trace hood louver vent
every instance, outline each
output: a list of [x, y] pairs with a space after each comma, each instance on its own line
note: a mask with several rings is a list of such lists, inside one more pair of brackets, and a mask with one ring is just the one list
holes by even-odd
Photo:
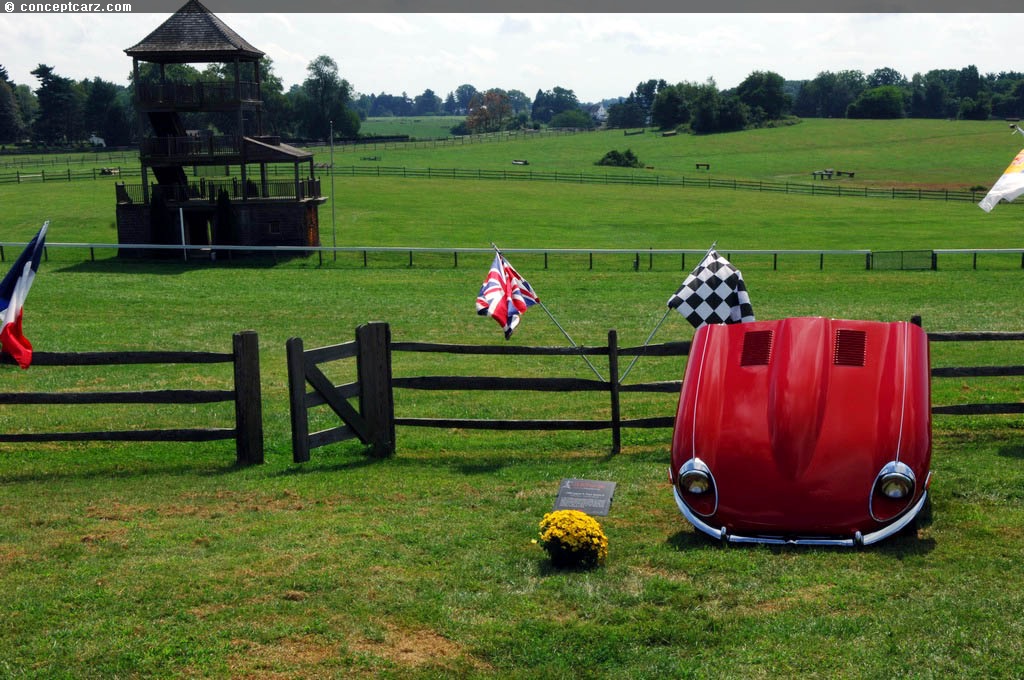
[[866, 333], [862, 331], [846, 329], [837, 329], [835, 339], [833, 364], [840, 366], [864, 366], [866, 357]]
[[764, 330], [760, 331], [748, 331], [744, 336], [741, 359], [741, 366], [767, 365], [770, 360], [773, 335], [773, 331], [769, 330]]

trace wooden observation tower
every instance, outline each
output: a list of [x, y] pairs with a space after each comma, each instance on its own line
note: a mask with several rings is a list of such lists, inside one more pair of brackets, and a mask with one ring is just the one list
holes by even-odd
[[[313, 154], [282, 143], [279, 137], [263, 135], [260, 62], [265, 53], [252, 46], [197, 0], [191, 0], [141, 41], [124, 52], [133, 59], [134, 101], [144, 133], [140, 143], [141, 185], [117, 184], [117, 222], [119, 244], [290, 246], [319, 246], [318, 206], [326, 201], [314, 172]], [[172, 64], [222, 64], [219, 80], [182, 82]], [[217, 129], [186, 130], [187, 114], [197, 112], [213, 113]], [[122, 257], [158, 254], [158, 249], [121, 249]], [[143, 74], [139, 62], [157, 65]]]

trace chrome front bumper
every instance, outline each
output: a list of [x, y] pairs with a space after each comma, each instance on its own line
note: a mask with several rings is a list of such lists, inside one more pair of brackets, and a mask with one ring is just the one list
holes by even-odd
[[725, 527], [717, 528], [711, 526], [690, 510], [681, 498], [677, 489], [673, 485], [673, 494], [679, 510], [694, 527], [723, 543], [752, 544], [833, 546], [855, 547], [871, 545], [897, 533], [913, 521], [923, 508], [928, 496], [927, 489], [918, 502], [894, 522], [872, 533], [864, 534], [858, 532], [850, 538], [791, 538], [776, 536], [745, 536], [729, 534]]

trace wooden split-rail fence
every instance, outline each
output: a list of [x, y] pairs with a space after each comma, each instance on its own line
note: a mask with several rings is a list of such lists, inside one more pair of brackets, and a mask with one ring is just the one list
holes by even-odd
[[[474, 355], [501, 358], [512, 356], [586, 357], [605, 362], [609, 376], [620, 376], [620, 360], [626, 357], [686, 357], [690, 351], [689, 341], [632, 347], [619, 347], [616, 330], [609, 331], [606, 347], [540, 347], [497, 345], [467, 345], [394, 341], [387, 323], [372, 323], [357, 327], [354, 341], [306, 350], [300, 337], [286, 342], [292, 453], [294, 462], [307, 462], [313, 449], [358, 437], [378, 457], [396, 452], [396, 426], [525, 431], [610, 430], [612, 452], [619, 452], [623, 428], [672, 428], [674, 413], [651, 417], [630, 417], [622, 412], [621, 396], [626, 393], [679, 393], [681, 380], [638, 383], [575, 377], [509, 377], [422, 375], [393, 376], [392, 357], [397, 352]], [[111, 441], [195, 442], [234, 439], [238, 464], [262, 463], [264, 452], [258, 335], [251, 330], [234, 334], [232, 352], [156, 351], [86, 352], [35, 352], [31, 371], [50, 367], [233, 363], [233, 389], [178, 389], [109, 391], [0, 392], [0, 406], [108, 404], [205, 404], [234, 402], [234, 426], [203, 428], [187, 426], [162, 429], [146, 428], [147, 413], [140, 414], [137, 429], [69, 432], [0, 432], [0, 443]], [[605, 392], [609, 405], [608, 418], [524, 419], [480, 419], [408, 416], [395, 414], [394, 390], [504, 392]], [[957, 379], [1024, 376], [1024, 365], [932, 367], [932, 379]], [[1024, 402], [983, 402], [933, 405], [933, 415], [1024, 414]], [[930, 342], [983, 343], [998, 341], [1024, 341], [1024, 332], [929, 332]], [[327, 363], [355, 361], [357, 380], [336, 386], [328, 376]], [[310, 433], [309, 409], [327, 406], [336, 417], [329, 428]]]
[[[681, 380], [626, 384], [617, 379], [601, 380], [568, 377], [392, 376], [392, 354], [398, 351], [499, 356], [606, 356], [608, 376], [619, 376], [619, 359], [628, 356], [687, 356], [690, 342], [675, 342], [637, 347], [619, 347], [616, 330], [608, 331], [608, 346], [578, 348], [530, 347], [498, 345], [484, 346], [392, 341], [387, 323], [374, 323], [358, 327], [355, 341], [305, 351], [300, 337], [287, 341], [293, 456], [295, 463], [308, 461], [313, 448], [357, 437], [371, 447], [373, 455], [387, 456], [395, 452], [395, 426], [503, 430], [611, 430], [611, 451], [616, 454], [621, 448], [621, 433], [624, 428], [671, 428], [674, 424], [674, 413], [655, 417], [629, 418], [622, 414], [621, 394], [642, 392], [679, 393]], [[394, 389], [502, 392], [506, 391], [607, 392], [611, 412], [608, 419], [484, 419], [408, 417], [395, 415]], [[937, 415], [1024, 414], [1024, 403], [974, 403], [933, 405], [932, 412]], [[932, 378], [962, 378], [1004, 376], [1024, 376], [1024, 365], [1000, 366], [942, 367], [932, 369]], [[932, 342], [1024, 341], [1024, 332], [943, 332], [927, 334]], [[340, 385], [332, 384], [321, 368], [322, 364], [352, 358], [358, 362], [358, 380]], [[327, 404], [341, 421], [332, 428], [309, 433], [308, 409]], [[359, 410], [347, 403], [351, 397], [359, 399]], [[921, 326], [920, 316], [910, 320]]]
[[[164, 351], [67, 352], [34, 352], [30, 370], [37, 371], [48, 367], [103, 366], [112, 367], [146, 364], [152, 365], [233, 363], [233, 389], [177, 389], [113, 391], [0, 392], [0, 405], [30, 405], [137, 404], [149, 405], [234, 403], [234, 425], [229, 427], [187, 427], [155, 429], [142, 427], [138, 429], [61, 432], [38, 432], [0, 433], [0, 442], [168, 441], [173, 442], [197, 442], [234, 439], [236, 444], [236, 459], [239, 464], [263, 463], [264, 448], [258, 335], [251, 330], [234, 334], [232, 352]], [[145, 423], [148, 416], [143, 411], [136, 422]]]

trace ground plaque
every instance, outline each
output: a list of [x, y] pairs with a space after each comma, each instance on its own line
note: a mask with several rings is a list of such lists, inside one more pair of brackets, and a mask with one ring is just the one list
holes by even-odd
[[578, 510], [593, 516], [608, 516], [616, 482], [599, 481], [580, 479], [562, 479], [560, 485], [553, 510]]

